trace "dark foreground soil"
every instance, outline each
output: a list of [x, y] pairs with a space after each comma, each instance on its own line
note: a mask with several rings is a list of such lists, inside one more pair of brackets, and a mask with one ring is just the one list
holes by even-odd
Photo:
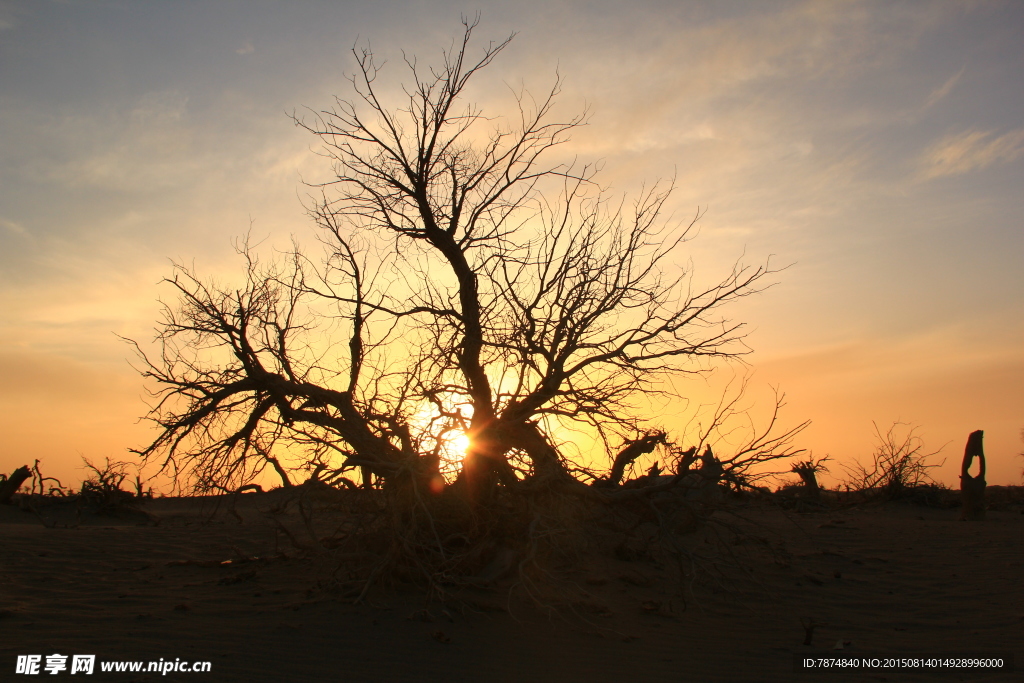
[[[372, 590], [360, 605], [331, 589], [332, 555], [300, 552], [277, 523], [299, 523], [274, 493], [241, 495], [233, 510], [226, 500], [167, 498], [146, 502], [142, 511], [103, 516], [77, 511], [71, 503], [36, 506], [35, 511], [0, 505], [0, 680], [247, 681], [1024, 681], [1024, 515], [1019, 504], [1001, 505], [982, 522], [959, 522], [959, 509], [872, 503], [799, 512], [759, 503], [727, 503], [714, 516], [724, 523], [694, 536], [696, 564], [686, 587], [656, 562], [594, 554], [552, 575], [550, 590], [532, 597], [512, 577], [488, 586], [462, 588], [449, 601], [427, 600], [421, 590]], [[838, 654], [872, 655], [996, 655], [1016, 659], [1017, 672], [913, 672], [879, 669], [796, 671], [793, 659]], [[110, 673], [38, 675], [16, 675], [17, 656], [93, 654], [102, 661], [210, 661], [209, 673]], [[812, 621], [811, 645], [803, 645]]]

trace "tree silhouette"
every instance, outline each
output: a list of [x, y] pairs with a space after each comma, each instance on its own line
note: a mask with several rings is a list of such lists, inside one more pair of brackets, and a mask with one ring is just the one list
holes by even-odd
[[[235, 490], [270, 466], [287, 486], [299, 472], [328, 484], [402, 486], [484, 504], [500, 489], [582, 488], [587, 473], [567, 459], [561, 441], [572, 427], [598, 435], [615, 476], [590, 475], [615, 487], [631, 460], [660, 446], [677, 467], [675, 483], [695, 459], [641, 412], [643, 395], [667, 391], [666, 376], [707, 371], [710, 359], [733, 359], [745, 353], [742, 325], [721, 317], [722, 306], [765, 288], [771, 265], [737, 266], [712, 287], [697, 287], [682, 251], [699, 217], [678, 224], [662, 216], [674, 183], [655, 183], [630, 202], [612, 200], [596, 183], [596, 166], [549, 160], [587, 113], [559, 119], [553, 112], [559, 81], [540, 100], [514, 90], [518, 106], [512, 117], [493, 117], [465, 101], [467, 85], [507, 47], [515, 34], [470, 56], [475, 22], [464, 20], [463, 37], [444, 53], [439, 66], [427, 68], [406, 56], [411, 81], [397, 105], [387, 105], [379, 64], [370, 49], [356, 49], [351, 99], [337, 99], [333, 108], [291, 115], [295, 123], [315, 135], [333, 168], [332, 178], [314, 187], [309, 209], [326, 252], [321, 260], [308, 257], [297, 246], [286, 258], [263, 263], [247, 240], [236, 245], [246, 264], [244, 284], [237, 288], [206, 281], [180, 264], [170, 282], [178, 300], [165, 308], [158, 335], [160, 358], [143, 357], [143, 374], [159, 385], [151, 415], [161, 429], [153, 443], [138, 451], [199, 491]], [[795, 453], [787, 444], [800, 428], [770, 436], [771, 427], [726, 461], [736, 474], [753, 464]], [[464, 458], [453, 457], [453, 443], [468, 443]]]

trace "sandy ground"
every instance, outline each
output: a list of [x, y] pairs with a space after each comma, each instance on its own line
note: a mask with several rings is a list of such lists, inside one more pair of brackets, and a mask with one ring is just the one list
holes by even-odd
[[[684, 599], [657, 564], [596, 557], [562, 578], [557, 610], [546, 612], [506, 586], [464, 593], [458, 604], [426, 603], [421, 592], [374, 592], [366, 604], [354, 605], [319, 587], [331, 573], [328, 559], [301, 555], [268, 517], [281, 503], [271, 493], [243, 495], [235, 513], [209, 499], [156, 499], [145, 504], [146, 512], [110, 517], [77, 514], [71, 503], [28, 511], [0, 505], [0, 680], [56, 679], [70, 674], [16, 675], [17, 654], [95, 654], [98, 661], [180, 659], [212, 662], [208, 673], [95, 673], [86, 680], [299, 681], [1024, 681], [1024, 517], [1020, 504], [989, 511], [986, 522], [959, 522], [957, 509], [934, 509], [895, 502], [800, 513], [740, 503], [718, 516], [744, 531], [738, 542], [727, 533], [705, 545], [721, 557], [737, 556], [747, 573], [732, 571], [716, 579], [703, 573]], [[843, 653], [916, 655], [993, 654], [1016, 659], [1015, 673], [912, 673], [889, 670], [795, 671], [794, 656], [829, 655], [841, 644]], [[811, 645], [803, 645], [809, 621], [816, 623]]]

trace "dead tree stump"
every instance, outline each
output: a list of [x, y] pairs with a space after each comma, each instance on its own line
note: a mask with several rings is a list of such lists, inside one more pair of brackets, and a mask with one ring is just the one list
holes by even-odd
[[[985, 516], [984, 494], [986, 485], [984, 477], [986, 469], [985, 458], [983, 451], [983, 430], [978, 430], [970, 434], [967, 443], [961, 471], [961, 502], [962, 506], [961, 521], [977, 521], [984, 520]], [[970, 476], [969, 470], [974, 457], [978, 457], [980, 468], [978, 476]]]
[[805, 498], [811, 501], [819, 502], [821, 495], [821, 490], [816, 478], [816, 473], [817, 469], [812, 461], [806, 461], [793, 466], [792, 471], [799, 475], [803, 483], [803, 489], [802, 493]]
[[22, 466], [14, 471], [7, 479], [0, 484], [0, 503], [5, 504], [11, 504], [11, 498], [21, 485], [26, 480], [32, 476], [29, 466]]

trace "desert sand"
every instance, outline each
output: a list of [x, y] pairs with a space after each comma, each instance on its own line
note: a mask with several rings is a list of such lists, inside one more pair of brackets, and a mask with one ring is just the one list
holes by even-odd
[[[428, 599], [421, 588], [383, 587], [368, 592], [360, 604], [332, 589], [331, 552], [300, 551], [274, 519], [302, 532], [297, 513], [281, 503], [287, 491], [214, 498], [158, 498], [141, 504], [141, 510], [102, 515], [78, 511], [72, 501], [35, 505], [35, 511], [0, 505], [3, 552], [0, 556], [0, 680], [58, 679], [71, 674], [15, 675], [17, 655], [94, 654], [101, 661], [210, 661], [210, 673], [103, 673], [98, 670], [86, 680], [160, 681], [833, 681], [1023, 680], [1024, 648], [1024, 505], [1013, 501], [991, 506], [984, 522], [958, 522], [959, 509], [872, 502], [800, 511], [748, 500], [724, 503], [712, 518], [723, 522], [694, 535], [694, 551], [705, 558], [684, 587], [656, 562], [595, 555], [551, 575], [554, 590], [533, 601], [511, 577], [460, 591], [457, 600]], [[837, 646], [853, 654], [991, 654], [1016, 658], [1015, 673], [953, 673], [864, 670], [796, 672], [793, 657], [834, 654]], [[811, 645], [803, 645], [812, 621]]]

